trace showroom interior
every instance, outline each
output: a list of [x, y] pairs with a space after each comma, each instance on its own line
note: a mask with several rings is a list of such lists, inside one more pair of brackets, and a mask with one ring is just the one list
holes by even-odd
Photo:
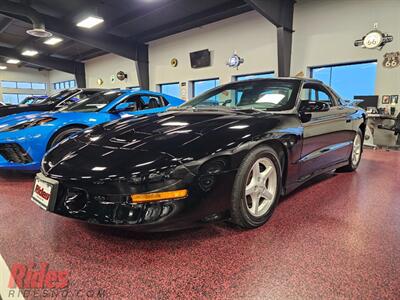
[[[0, 0], [0, 299], [371, 299], [400, 299], [400, 184], [400, 102], [400, 0], [102, 0]], [[241, 108], [237, 97], [253, 97], [262, 84], [276, 86], [253, 105]], [[257, 106], [268, 100], [276, 106], [275, 95], [293, 104], [291, 108], [263, 110]], [[254, 191], [259, 199], [255, 207], [253, 193], [248, 197], [247, 190], [256, 174], [254, 164], [262, 173]], [[75, 200], [83, 195], [90, 201], [74, 211]], [[303, 110], [303, 89], [308, 91], [307, 110]], [[63, 212], [56, 200], [65, 197]], [[327, 105], [321, 93], [329, 97]]]

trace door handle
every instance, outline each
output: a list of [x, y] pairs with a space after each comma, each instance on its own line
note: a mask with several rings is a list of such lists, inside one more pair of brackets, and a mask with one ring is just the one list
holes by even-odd
[[346, 119], [346, 123], [350, 123], [352, 120], [353, 119]]

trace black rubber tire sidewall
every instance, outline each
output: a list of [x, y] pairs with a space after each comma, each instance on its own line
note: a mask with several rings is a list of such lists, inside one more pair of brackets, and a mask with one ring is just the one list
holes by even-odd
[[[279, 157], [275, 150], [268, 146], [262, 146], [255, 149], [248, 154], [241, 164], [236, 175], [232, 192], [231, 203], [231, 221], [243, 228], [256, 228], [266, 223], [271, 216], [280, 197], [282, 186], [282, 169]], [[255, 162], [262, 157], [269, 158], [274, 163], [277, 173], [277, 191], [271, 207], [269, 211], [261, 217], [255, 217], [248, 212], [246, 205], [244, 192], [248, 173]]]

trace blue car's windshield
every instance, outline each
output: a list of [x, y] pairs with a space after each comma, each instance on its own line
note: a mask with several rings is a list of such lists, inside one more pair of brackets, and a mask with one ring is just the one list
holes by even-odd
[[86, 99], [81, 100], [79, 103], [61, 109], [61, 111], [78, 112], [95, 112], [99, 111], [114, 100], [121, 96], [123, 93], [120, 91], [105, 91], [107, 92], [102, 92], [98, 93], [93, 96]]
[[240, 109], [258, 109], [270, 111], [278, 111], [289, 110], [293, 108], [295, 104], [297, 95], [299, 88], [299, 81], [291, 80], [282, 80], [267, 79], [263, 80], [258, 80], [237, 82], [218, 87], [199, 96], [181, 106], [182, 107], [204, 107]]

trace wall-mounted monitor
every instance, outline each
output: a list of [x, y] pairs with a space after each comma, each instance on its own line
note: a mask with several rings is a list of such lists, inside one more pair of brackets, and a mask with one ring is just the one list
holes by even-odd
[[203, 50], [190, 53], [191, 67], [196, 69], [199, 68], [207, 67], [211, 65], [211, 54], [209, 50], [207, 49], [205, 50]]

